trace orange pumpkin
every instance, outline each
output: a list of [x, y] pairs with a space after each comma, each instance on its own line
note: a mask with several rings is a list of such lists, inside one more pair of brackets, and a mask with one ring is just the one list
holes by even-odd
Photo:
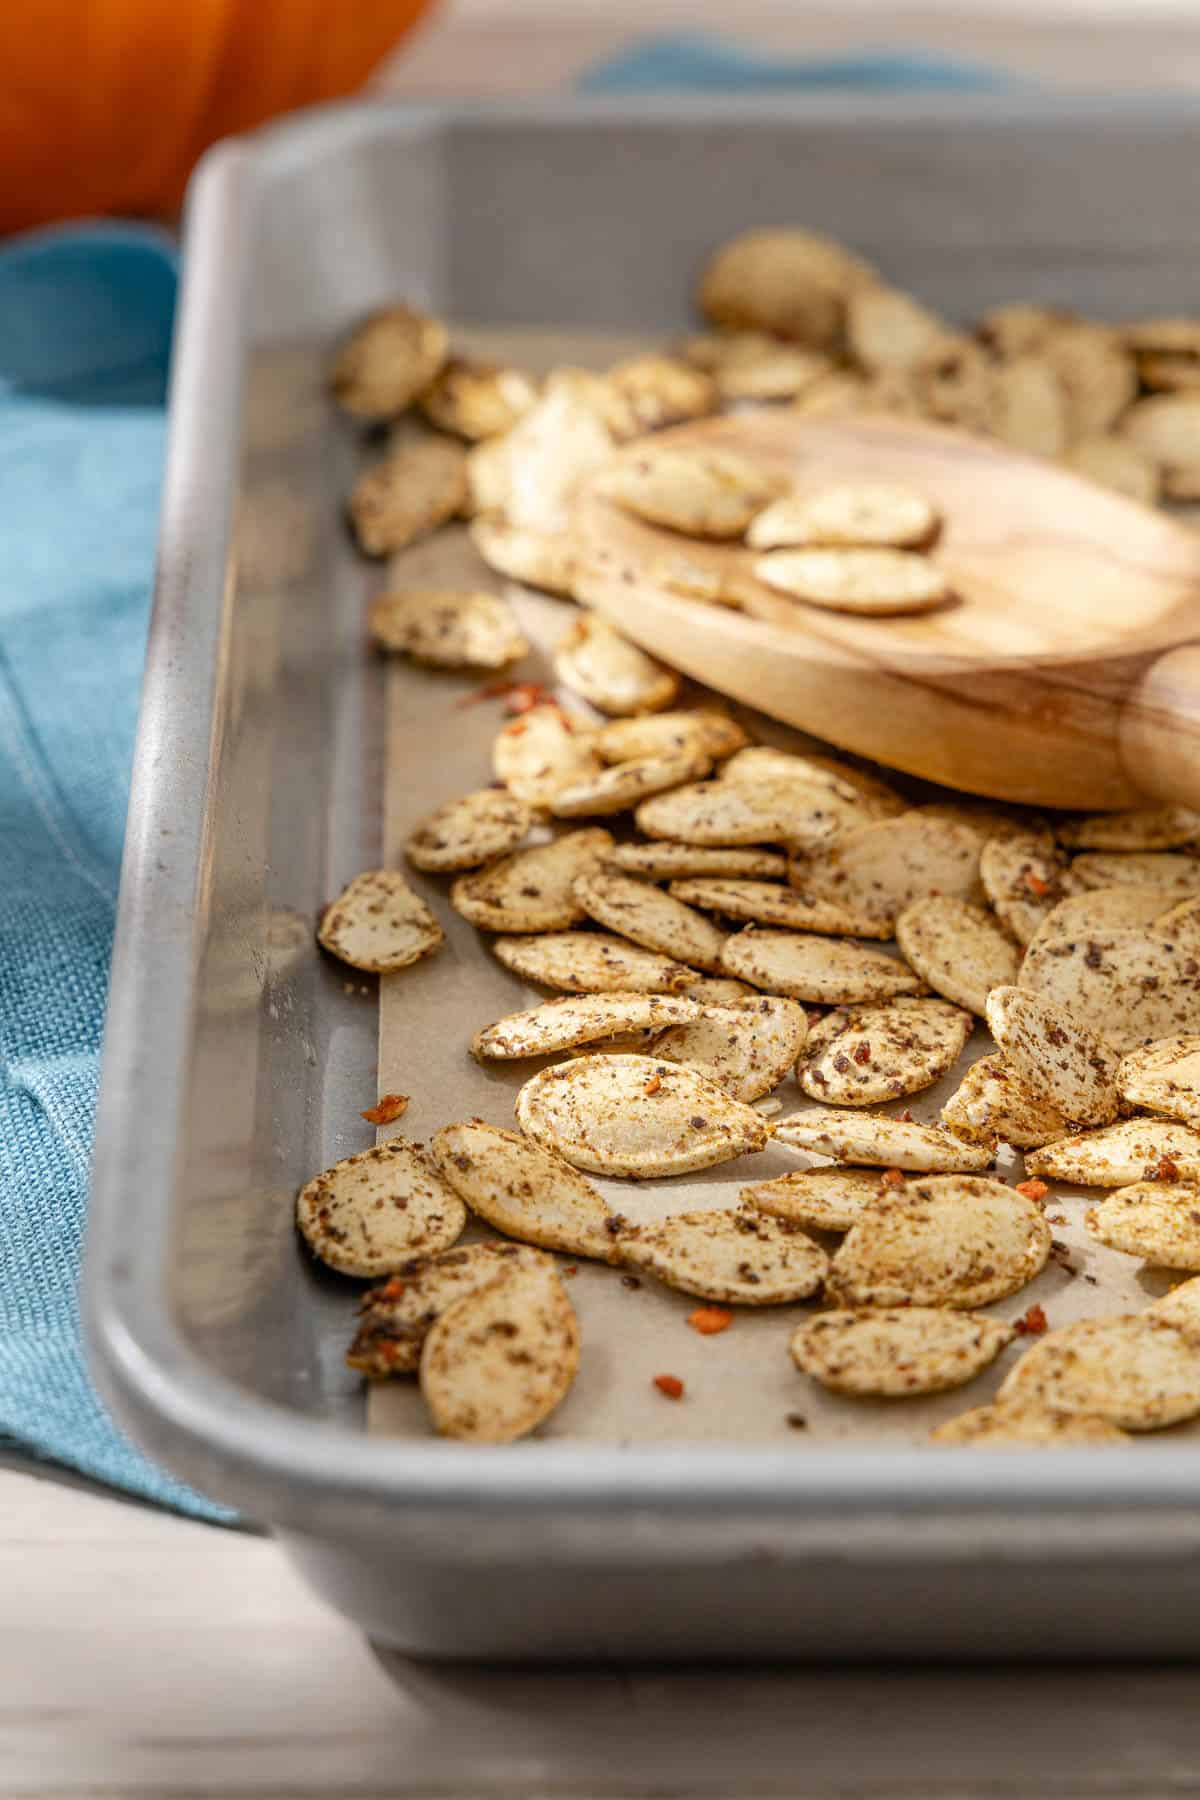
[[427, 5], [429, 0], [0, 0], [0, 232], [61, 218], [110, 212], [161, 215], [177, 206], [192, 165], [209, 143], [290, 109], [347, 94], [357, 88]]

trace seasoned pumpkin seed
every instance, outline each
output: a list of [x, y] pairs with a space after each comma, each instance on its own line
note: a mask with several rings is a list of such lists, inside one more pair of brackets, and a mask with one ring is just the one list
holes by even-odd
[[1059, 1008], [1037, 993], [1011, 985], [998, 987], [988, 996], [986, 1019], [1008, 1065], [1028, 1088], [1040, 1093], [1049, 1105], [1075, 1126], [1107, 1124], [1117, 1115], [1119, 1095], [1117, 1086], [1118, 1054], [1067, 1009]]
[[826, 1290], [832, 1299], [847, 1306], [930, 1306], [971, 1310], [1019, 1291], [1043, 1269], [1051, 1252], [1051, 1231], [1038, 1205], [1000, 1181], [979, 1176], [943, 1175], [908, 1183], [894, 1194], [881, 1195], [866, 1208], [834, 1254]]
[[485, 513], [473, 519], [469, 528], [471, 539], [481, 558], [491, 570], [513, 580], [565, 598], [573, 597], [576, 572], [576, 542], [566, 532], [545, 532], [514, 524], [494, 513]]
[[[477, 511], [500, 514], [511, 525], [554, 538], [570, 532], [572, 504], [580, 484], [611, 459], [616, 439], [611, 420], [598, 403], [594, 376], [580, 381], [573, 372], [563, 371], [549, 379], [538, 402], [502, 437], [486, 441], [470, 453], [469, 478]], [[612, 401], [618, 400], [613, 390], [606, 390]]]
[[1174, 849], [1200, 837], [1200, 814], [1179, 805], [1082, 816], [1057, 822], [1055, 829], [1059, 842], [1071, 848], [1107, 852], [1142, 852]]
[[541, 1056], [607, 1039], [620, 1033], [666, 1027], [698, 1019], [700, 1009], [682, 996], [610, 993], [559, 997], [524, 1011], [508, 1015], [477, 1031], [472, 1043], [472, 1053], [481, 1060], [507, 1060]]
[[720, 1006], [707, 1001], [702, 1018], [666, 1030], [653, 1046], [654, 1057], [684, 1063], [717, 1081], [737, 1099], [749, 1103], [774, 1089], [797, 1060], [807, 1037], [807, 1017], [801, 1005], [787, 999], [759, 995]]
[[759, 1306], [788, 1304], [811, 1296], [820, 1286], [830, 1265], [826, 1252], [794, 1224], [743, 1208], [674, 1214], [658, 1225], [645, 1226], [619, 1240], [622, 1261], [629, 1266], [689, 1295], [719, 1303]]
[[639, 432], [646, 432], [707, 416], [717, 409], [718, 390], [712, 378], [682, 359], [657, 353], [650, 353], [616, 364], [608, 373], [608, 382], [630, 405]]
[[491, 946], [497, 958], [504, 966], [528, 980], [572, 993], [675, 993], [687, 990], [698, 978], [693, 970], [605, 932], [563, 931], [550, 933], [496, 938]]
[[548, 1258], [521, 1262], [448, 1308], [437, 1320], [425, 1340], [420, 1366], [420, 1386], [438, 1433], [468, 1442], [508, 1443], [534, 1430], [566, 1397], [578, 1368], [580, 1337], [578, 1324], [565, 1287]]
[[549, 844], [518, 852], [456, 880], [450, 892], [451, 905], [477, 928], [500, 932], [525, 933], [562, 930], [582, 920], [585, 912], [573, 896], [575, 878], [598, 865], [613, 844], [609, 833], [597, 827], [569, 833]]
[[1000, 1140], [1020, 1149], [1037, 1148], [1066, 1136], [1072, 1128], [1067, 1120], [1044, 1096], [1039, 1085], [1031, 1087], [1017, 1076], [1001, 1053], [978, 1058], [965, 1073], [960, 1084], [941, 1111], [941, 1121], [947, 1129], [966, 1141], [987, 1144]]
[[870, 373], [917, 370], [949, 334], [944, 322], [908, 294], [879, 285], [860, 287], [851, 298], [848, 311], [847, 333], [851, 350], [856, 360]]
[[528, 806], [513, 793], [488, 787], [445, 803], [415, 828], [406, 843], [406, 853], [415, 866], [426, 871], [454, 871], [471, 868], [513, 850], [526, 835], [534, 819]]
[[1152, 459], [1160, 468], [1167, 498], [1192, 499], [1197, 495], [1197, 478], [1200, 473], [1200, 395], [1184, 391], [1157, 395], [1137, 401], [1119, 422], [1120, 433]]
[[1013, 1339], [1015, 1330], [1005, 1322], [980, 1315], [924, 1306], [828, 1311], [802, 1324], [790, 1339], [789, 1350], [796, 1367], [833, 1392], [852, 1396], [900, 1398], [946, 1391], [965, 1384], [986, 1368]]
[[1122, 853], [1090, 852], [1077, 856], [1071, 864], [1072, 873], [1082, 885], [1091, 888], [1127, 884], [1165, 889], [1180, 895], [1200, 892], [1200, 858], [1179, 853], [1150, 851]]
[[887, 1005], [837, 1008], [813, 1026], [797, 1074], [801, 1088], [815, 1100], [836, 1105], [861, 1106], [885, 1102], [924, 1090], [942, 1077], [955, 1063], [972, 1030], [971, 1014], [942, 1000], [899, 998]]
[[956, 1416], [932, 1430], [931, 1441], [940, 1444], [992, 1447], [1068, 1447], [1129, 1442], [1128, 1435], [1105, 1418], [1094, 1414], [1067, 1412], [1049, 1407], [1023, 1403], [987, 1404]]
[[897, 917], [895, 931], [899, 948], [909, 964], [939, 995], [982, 1016], [990, 989], [1016, 980], [1020, 957], [1015, 945], [986, 912], [962, 900], [942, 895], [932, 895], [911, 903]]
[[1200, 1177], [1200, 1131], [1175, 1121], [1140, 1117], [1121, 1121], [1096, 1131], [1069, 1137], [1030, 1154], [1025, 1160], [1028, 1174], [1090, 1186], [1118, 1188], [1149, 1178], [1176, 1180], [1179, 1176]]
[[518, 1123], [525, 1133], [582, 1169], [637, 1180], [684, 1173], [763, 1149], [771, 1135], [766, 1121], [751, 1108], [731, 1098], [719, 1084], [682, 1065], [636, 1055], [592, 1055], [540, 1071], [519, 1090], [516, 1106]]
[[802, 229], [760, 228], [740, 234], [716, 252], [703, 273], [698, 296], [701, 312], [715, 325], [728, 331], [757, 331], [820, 348], [836, 346], [844, 329], [846, 296], [875, 280], [874, 272], [866, 264], [829, 238]]
[[1200, 1277], [1193, 1277], [1178, 1284], [1156, 1300], [1146, 1309], [1148, 1314], [1172, 1326], [1195, 1348], [1200, 1349]]
[[631, 448], [607, 468], [596, 484], [602, 494], [626, 511], [649, 522], [695, 537], [721, 540], [741, 537], [753, 516], [779, 494], [784, 483], [756, 463], [733, 452], [716, 449], [679, 449], [666, 445], [641, 442]]
[[598, 869], [580, 876], [574, 888], [575, 898], [591, 918], [608, 929], [675, 960], [709, 972], [719, 972], [726, 937], [705, 916], [654, 885], [612, 870]]
[[511, 429], [537, 401], [537, 384], [521, 370], [453, 356], [444, 365], [420, 397], [420, 409], [435, 427], [473, 442], [498, 436]]
[[375, 312], [355, 331], [338, 355], [332, 372], [332, 389], [340, 406], [355, 417], [371, 421], [384, 421], [398, 416], [430, 385], [446, 360], [449, 341], [445, 325], [408, 305], [398, 304]]
[[606, 816], [636, 807], [640, 816], [643, 801], [693, 781], [709, 769], [709, 759], [696, 753], [684, 752], [625, 761], [577, 778], [557, 790], [551, 803], [551, 812], [560, 817]]
[[1196, 1182], [1144, 1181], [1107, 1194], [1101, 1203], [1084, 1214], [1084, 1224], [1092, 1237], [1111, 1248], [1166, 1268], [1200, 1271], [1200, 1184]]
[[722, 952], [722, 969], [764, 990], [812, 1003], [836, 1005], [882, 1001], [898, 995], [921, 993], [923, 984], [899, 960], [856, 943], [801, 932], [761, 929], [752, 926], [726, 939]]
[[883, 780], [840, 759], [821, 754], [792, 752], [766, 745], [750, 745], [738, 751], [720, 766], [719, 775], [722, 780], [761, 782], [764, 778], [784, 777], [792, 779], [797, 785], [826, 790], [844, 800], [867, 800], [880, 817], [908, 811], [908, 804]]
[[465, 510], [468, 498], [465, 453], [459, 443], [446, 437], [433, 437], [402, 444], [361, 475], [352, 492], [349, 509], [358, 544], [367, 555], [380, 556], [403, 549]]
[[[889, 935], [886, 924], [856, 911], [836, 900], [819, 899], [773, 882], [703, 877], [672, 881], [669, 892], [689, 904], [736, 919], [830, 935], [850, 935], [882, 938]], [[737, 854], [729, 852], [710, 852], [710, 854]]]
[[1045, 940], [1029, 947], [1020, 971], [1020, 986], [1036, 992], [1073, 1015], [1116, 1048], [1125, 1051], [1144, 1041], [1200, 1031], [1200, 965], [1193, 945], [1178, 938], [1167, 940], [1139, 928], [1124, 928], [1102, 936]]
[[673, 711], [616, 719], [597, 732], [596, 750], [606, 763], [615, 763], [643, 757], [684, 752], [697, 752], [715, 761], [731, 756], [748, 742], [746, 734], [736, 720], [716, 711], [699, 709], [692, 711]]
[[826, 1107], [816, 1106], [779, 1120], [772, 1134], [777, 1141], [805, 1151], [822, 1154], [850, 1164], [929, 1173], [988, 1169], [994, 1159], [990, 1147], [966, 1143], [947, 1130], [915, 1122]]
[[1127, 1053], [1120, 1063], [1117, 1080], [1122, 1099], [1132, 1106], [1200, 1125], [1200, 1034], [1163, 1039]]
[[942, 604], [951, 592], [945, 577], [930, 559], [914, 551], [882, 548], [833, 549], [804, 548], [768, 551], [754, 562], [754, 575], [770, 587], [806, 603], [838, 612], [881, 616], [922, 612]]
[[825, 1167], [794, 1171], [782, 1177], [747, 1186], [740, 1190], [740, 1203], [809, 1228], [840, 1232], [848, 1230], [880, 1192], [881, 1174], [878, 1168]]
[[459, 1199], [444, 1183], [425, 1149], [398, 1135], [381, 1144], [338, 1162], [301, 1188], [296, 1205], [297, 1226], [316, 1256], [333, 1268], [348, 1275], [376, 1277], [395, 1273], [415, 1256], [437, 1252], [454, 1244], [466, 1225], [466, 1211]]
[[[596, 614], [582, 615], [559, 644], [553, 660], [558, 679], [605, 714], [624, 716], [657, 711], [670, 704], [679, 691], [680, 677], [641, 650]], [[679, 754], [681, 747], [669, 746], [652, 754]], [[684, 752], [695, 755], [697, 747], [683, 746]]]
[[797, 782], [790, 776], [766, 776], [760, 781], [722, 779], [683, 787], [638, 809], [635, 822], [648, 837], [670, 839], [694, 845], [720, 847], [801, 841], [820, 842], [833, 837], [854, 802]]
[[425, 902], [413, 891], [402, 873], [388, 869], [360, 873], [321, 915], [317, 933], [319, 943], [329, 953], [350, 966], [370, 972], [393, 973], [438, 950], [445, 941], [443, 931]]
[[872, 917], [892, 929], [898, 916], [914, 901], [936, 893], [965, 900], [975, 891], [980, 859], [977, 835], [962, 823], [911, 812], [895, 818], [879, 820], [844, 834], [829, 851], [793, 862], [789, 875], [793, 886], [812, 897], [831, 900]]
[[1128, 1431], [1152, 1430], [1175, 1424], [1200, 1412], [1200, 1356], [1173, 1327], [1148, 1313], [1081, 1320], [1048, 1333], [1023, 1355], [1002, 1383], [998, 1398], [1005, 1404], [1029, 1403], [1062, 1411], [1092, 1415]]
[[1020, 944], [1028, 944], [1050, 913], [1065, 898], [1076, 893], [1082, 885], [1046, 833], [1031, 832], [1027, 835], [991, 838], [980, 855], [979, 874], [990, 905]]
[[[696, 877], [757, 878], [763, 880], [778, 880], [787, 874], [787, 858], [782, 852], [753, 848], [730, 848], [695, 846], [665, 841], [616, 844], [604, 860], [612, 867], [653, 880]], [[708, 905], [707, 900], [681, 892], [678, 898], [715, 911], [721, 910], [719, 904]]]
[[507, 602], [488, 592], [414, 589], [406, 592], [386, 594], [372, 604], [368, 617], [371, 636], [384, 650], [407, 653], [415, 660], [435, 667], [497, 669], [528, 654], [529, 647]]
[[417, 1372], [424, 1340], [437, 1318], [460, 1299], [490, 1282], [513, 1263], [536, 1254], [515, 1243], [487, 1242], [456, 1246], [429, 1256], [415, 1258], [401, 1265], [389, 1281], [368, 1291], [360, 1306], [359, 1323], [346, 1360], [349, 1366], [376, 1380]]
[[909, 548], [927, 543], [937, 531], [938, 513], [928, 500], [912, 490], [894, 485], [864, 484], [833, 487], [808, 494], [788, 495], [771, 504], [751, 522], [745, 538], [751, 548], [766, 550], [788, 546], [820, 546]]
[[602, 766], [594, 750], [594, 733], [555, 704], [543, 704], [508, 722], [498, 734], [493, 747], [492, 763], [494, 775], [519, 799], [532, 808], [546, 808], [560, 789], [600, 774]]
[[1105, 936], [1113, 930], [1129, 926], [1144, 926], [1161, 917], [1172, 898], [1168, 890], [1122, 885], [1088, 890], [1061, 900], [1045, 915], [1027, 946], [1027, 951], [1053, 940]]
[[1157, 463], [1134, 444], [1114, 433], [1106, 433], [1086, 438], [1068, 447], [1062, 458], [1064, 464], [1078, 474], [1127, 497], [1152, 505], [1160, 499], [1161, 483]]
[[434, 1137], [430, 1151], [444, 1179], [473, 1213], [495, 1228], [525, 1244], [606, 1261], [619, 1261], [615, 1248], [616, 1219], [599, 1193], [578, 1170], [540, 1145], [519, 1134], [474, 1120], [443, 1127]]

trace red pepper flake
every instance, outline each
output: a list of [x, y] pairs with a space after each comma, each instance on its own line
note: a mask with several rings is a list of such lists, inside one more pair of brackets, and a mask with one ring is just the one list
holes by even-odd
[[578, 1265], [571, 1265], [561, 1269], [559, 1272], [562, 1278], [566, 1279], [573, 1278], [578, 1274]]
[[397, 1093], [389, 1093], [380, 1097], [376, 1105], [362, 1111], [361, 1117], [369, 1123], [379, 1126], [390, 1124], [400, 1118], [406, 1112], [409, 1102], [409, 1096]]
[[1157, 1181], [1175, 1182], [1181, 1179], [1181, 1172], [1177, 1164], [1170, 1158], [1164, 1155], [1154, 1167], [1150, 1178]]
[[727, 1308], [713, 1305], [697, 1307], [687, 1316], [687, 1322], [699, 1335], [714, 1335], [725, 1331], [733, 1321], [733, 1312]]
[[892, 1168], [885, 1171], [880, 1178], [881, 1186], [888, 1187], [902, 1187], [905, 1182], [904, 1173], [898, 1168]]
[[660, 1374], [653, 1378], [653, 1384], [664, 1396], [676, 1401], [683, 1398], [685, 1390], [683, 1380], [671, 1374]]
[[389, 1300], [397, 1299], [404, 1293], [407, 1284], [401, 1277], [393, 1276], [380, 1288], [376, 1292], [378, 1297]]
[[1049, 893], [1049, 884], [1033, 870], [1028, 869], [1024, 871], [1024, 881], [1037, 898], [1043, 898]]
[[660, 1073], [656, 1071], [645, 1082], [643, 1092], [646, 1097], [652, 1097], [662, 1088], [662, 1078]]
[[872, 1054], [869, 1042], [863, 1041], [853, 1051], [853, 1059], [856, 1064], [863, 1066], [870, 1063]]
[[1048, 1321], [1042, 1306], [1034, 1303], [1016, 1322], [1014, 1328], [1019, 1335], [1040, 1335], [1048, 1329]]
[[910, 1108], [906, 1108], [902, 1112], [897, 1115], [898, 1122], [914, 1123], [913, 1115]]
[[458, 700], [456, 706], [461, 709], [491, 699], [504, 699], [506, 712], [516, 715], [527, 712], [537, 705], [554, 703], [552, 691], [541, 684], [530, 682], [518, 682], [503, 679], [483, 684]]
[[1034, 1203], [1040, 1203], [1048, 1194], [1050, 1190], [1045, 1182], [1037, 1178], [1031, 1178], [1016, 1184], [1016, 1191]]

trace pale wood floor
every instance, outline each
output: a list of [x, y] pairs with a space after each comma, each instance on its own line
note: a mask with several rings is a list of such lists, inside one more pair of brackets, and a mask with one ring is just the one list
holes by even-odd
[[[378, 1654], [307, 1594], [268, 1540], [196, 1526], [40, 1473], [12, 1457], [0, 1472], [0, 1797], [108, 1800], [232, 1796], [303, 1800], [539, 1795], [744, 1800], [767, 1793], [816, 1800], [1147, 1800], [1200, 1793], [1200, 1688], [1192, 1670], [1103, 1667], [1081, 1670], [530, 1674], [422, 1669]], [[1086, 0], [905, 7], [860, 0], [731, 8], [660, 0], [468, 0], [446, 9], [387, 71], [386, 88], [411, 97], [552, 90], [635, 34], [697, 25], [791, 55], [916, 41], [1068, 85], [1200, 86], [1200, 0]]]

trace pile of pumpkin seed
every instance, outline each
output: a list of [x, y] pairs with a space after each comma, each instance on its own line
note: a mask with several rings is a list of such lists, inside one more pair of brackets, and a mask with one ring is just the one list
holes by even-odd
[[[480, 930], [501, 963], [554, 997], [480, 1027], [464, 1051], [484, 1061], [555, 1057], [520, 1087], [514, 1129], [450, 1120], [428, 1148], [396, 1135], [318, 1175], [298, 1196], [298, 1225], [315, 1254], [343, 1274], [370, 1281], [349, 1361], [372, 1380], [417, 1374], [435, 1430], [472, 1441], [507, 1442], [537, 1427], [569, 1391], [581, 1357], [579, 1326], [554, 1257], [588, 1258], [693, 1295], [718, 1322], [734, 1307], [806, 1306], [780, 1336], [802, 1376], [844, 1396], [918, 1396], [964, 1385], [1015, 1343], [1015, 1327], [983, 1310], [1023, 1289], [1047, 1264], [1055, 1181], [1099, 1189], [1086, 1228], [1098, 1242], [1171, 1271], [1200, 1272], [1200, 816], [1176, 807], [1050, 820], [968, 801], [913, 802], [877, 773], [838, 758], [755, 745], [724, 711], [681, 705], [681, 680], [592, 614], [565, 617], [553, 695], [538, 695], [499, 731], [484, 784], [419, 823], [406, 846], [413, 867], [447, 877], [447, 903]], [[596, 374], [566, 369], [545, 380], [452, 358], [446, 328], [406, 306], [375, 316], [340, 354], [333, 387], [348, 411], [373, 423], [419, 412], [433, 429], [404, 433], [357, 487], [350, 509], [364, 550], [384, 555], [465, 514], [484, 563], [497, 574], [571, 598], [570, 501], [581, 480], [604, 468], [619, 500], [633, 440], [725, 404], [911, 407], [1067, 460], [1144, 496], [1184, 497], [1200, 478], [1200, 327], [1174, 320], [1116, 330], [1030, 307], [1001, 308], [970, 335], [954, 331], [838, 247], [802, 232], [751, 233], [717, 254], [700, 285], [712, 335]], [[937, 1428], [941, 1443], [1110, 1443], [1200, 1415], [1200, 1275], [1134, 1314], [1028, 1329], [996, 1399]], [[747, 497], [718, 471], [699, 500], [707, 518], [732, 490], [737, 531], [827, 554], [884, 551], [916, 560], [936, 523], [919, 497], [894, 490]], [[386, 591], [370, 611], [380, 647], [438, 668], [512, 670], [529, 646], [502, 595], [473, 592]], [[361, 873], [323, 913], [318, 939], [353, 968], [391, 974], [440, 949], [443, 928], [398, 869]], [[744, 1186], [736, 1204], [637, 1226], [608, 1204], [588, 1175], [649, 1182], [763, 1151], [770, 1142], [795, 1152], [794, 1172]], [[947, 1075], [980, 1020], [996, 1047], [972, 1065], [932, 1126], [893, 1109]], [[658, 464], [651, 510], [700, 492]], [[1014, 1187], [991, 1173], [1001, 1144], [1025, 1153], [1025, 1178]], [[500, 1235], [484, 1243], [458, 1241], [472, 1216]]]

